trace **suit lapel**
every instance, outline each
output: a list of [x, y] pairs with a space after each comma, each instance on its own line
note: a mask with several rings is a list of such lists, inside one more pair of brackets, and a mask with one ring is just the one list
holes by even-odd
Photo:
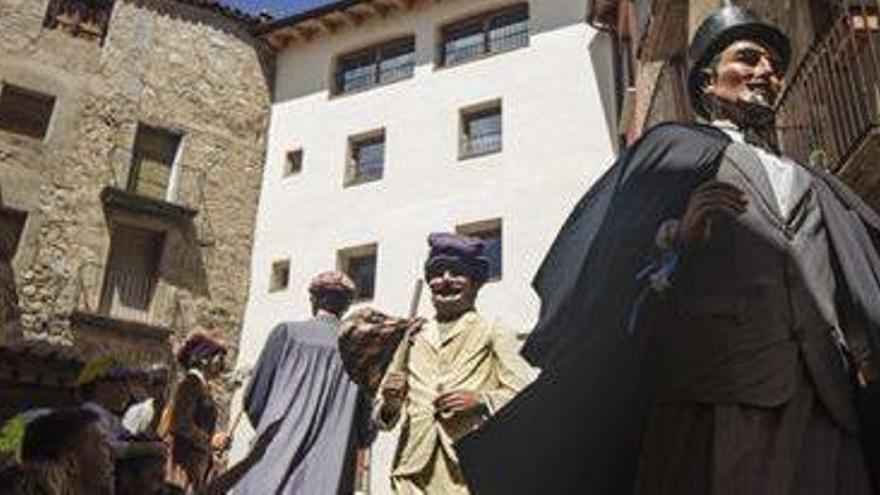
[[415, 336], [415, 338], [423, 340], [429, 348], [436, 352], [440, 349], [441, 344], [439, 327], [436, 321], [432, 319], [426, 322], [423, 328]]
[[791, 184], [789, 208], [787, 212], [783, 212], [786, 223], [790, 223], [800, 208], [806, 195], [812, 188], [812, 176], [802, 167], [798, 164], [786, 158], [782, 159], [793, 168], [792, 184]]
[[470, 312], [462, 316], [445, 335], [441, 335], [441, 347], [447, 345], [469, 327], [474, 324], [476, 317], [476, 313]]
[[758, 156], [748, 145], [737, 143], [731, 143], [727, 149], [727, 155], [734, 167], [744, 176], [768, 211], [775, 216], [777, 220], [781, 221], [783, 217], [782, 213], [779, 209], [777, 199], [770, 184], [768, 176]]

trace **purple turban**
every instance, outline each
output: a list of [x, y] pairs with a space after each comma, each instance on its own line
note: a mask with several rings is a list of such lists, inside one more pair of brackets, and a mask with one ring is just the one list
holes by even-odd
[[197, 331], [188, 337], [178, 350], [176, 355], [178, 363], [187, 368], [192, 366], [196, 362], [202, 359], [208, 358], [216, 354], [221, 353], [225, 354], [227, 351], [226, 345], [214, 338], [206, 334]]
[[428, 238], [429, 255], [425, 265], [426, 278], [430, 278], [428, 274], [442, 269], [446, 266], [457, 266], [462, 268], [466, 274], [479, 282], [485, 282], [489, 273], [489, 260], [484, 254], [486, 245], [481, 239], [458, 234], [442, 233], [431, 233]]

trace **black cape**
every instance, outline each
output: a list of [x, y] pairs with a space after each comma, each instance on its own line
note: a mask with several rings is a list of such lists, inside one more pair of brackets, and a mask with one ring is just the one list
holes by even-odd
[[[647, 288], [636, 275], [655, 259], [654, 237], [660, 222], [681, 216], [693, 188], [716, 175], [722, 153], [731, 140], [721, 130], [706, 126], [667, 124], [657, 126], [635, 143], [581, 199], [557, 236], [532, 285], [543, 302], [539, 319], [522, 352], [531, 363], [542, 368], [540, 377], [477, 431], [455, 445], [468, 483], [475, 494], [592, 493], [607, 495], [632, 493], [644, 407], [639, 395], [640, 356], [636, 302]], [[852, 343], [860, 348], [876, 349], [880, 330], [880, 260], [876, 254], [880, 239], [880, 218], [851, 191], [830, 174], [814, 170], [819, 195], [834, 252], [858, 322], [846, 322], [854, 327]]]

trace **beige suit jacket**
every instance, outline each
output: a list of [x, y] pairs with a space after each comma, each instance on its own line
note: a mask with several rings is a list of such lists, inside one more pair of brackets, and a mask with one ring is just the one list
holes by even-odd
[[378, 427], [389, 431], [402, 419], [401, 433], [394, 461], [393, 475], [402, 476], [418, 473], [425, 468], [437, 446], [441, 447], [451, 460], [458, 462], [451, 444], [480, 425], [486, 418], [479, 414], [459, 415], [446, 419], [435, 416], [434, 401], [441, 393], [459, 390], [469, 390], [479, 392], [490, 415], [506, 403], [534, 377], [535, 372], [519, 354], [520, 343], [513, 331], [500, 328], [472, 311], [464, 315], [441, 337], [436, 320], [429, 320], [413, 338], [408, 366], [404, 367], [404, 346], [400, 346], [388, 370], [408, 370], [409, 393], [401, 415], [385, 423], [378, 417], [383, 403], [381, 393], [377, 394], [374, 406]]

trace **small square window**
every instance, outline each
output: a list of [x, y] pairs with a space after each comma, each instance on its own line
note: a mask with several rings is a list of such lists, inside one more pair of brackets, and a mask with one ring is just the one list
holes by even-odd
[[284, 177], [299, 173], [301, 172], [303, 164], [303, 150], [300, 148], [287, 152], [284, 173]]
[[460, 234], [482, 239], [486, 243], [485, 255], [489, 260], [490, 264], [488, 281], [496, 281], [502, 279], [502, 268], [503, 264], [502, 251], [502, 223], [501, 219], [495, 219], [458, 226], [455, 230]]
[[42, 139], [46, 136], [53, 111], [55, 102], [55, 97], [12, 85], [4, 84], [0, 93], [0, 129], [38, 139]]
[[481, 105], [462, 110], [461, 114], [460, 157], [465, 158], [499, 152], [502, 148], [502, 115], [500, 102]]
[[385, 132], [381, 130], [349, 138], [348, 165], [346, 171], [346, 178], [345, 185], [349, 186], [379, 180], [383, 177], [385, 154]]
[[355, 301], [366, 301], [374, 299], [377, 265], [377, 244], [372, 244], [338, 251], [337, 262], [339, 269], [350, 277], [356, 286]]
[[270, 292], [275, 292], [287, 289], [289, 285], [290, 275], [290, 261], [288, 260], [273, 262], [270, 283]]

